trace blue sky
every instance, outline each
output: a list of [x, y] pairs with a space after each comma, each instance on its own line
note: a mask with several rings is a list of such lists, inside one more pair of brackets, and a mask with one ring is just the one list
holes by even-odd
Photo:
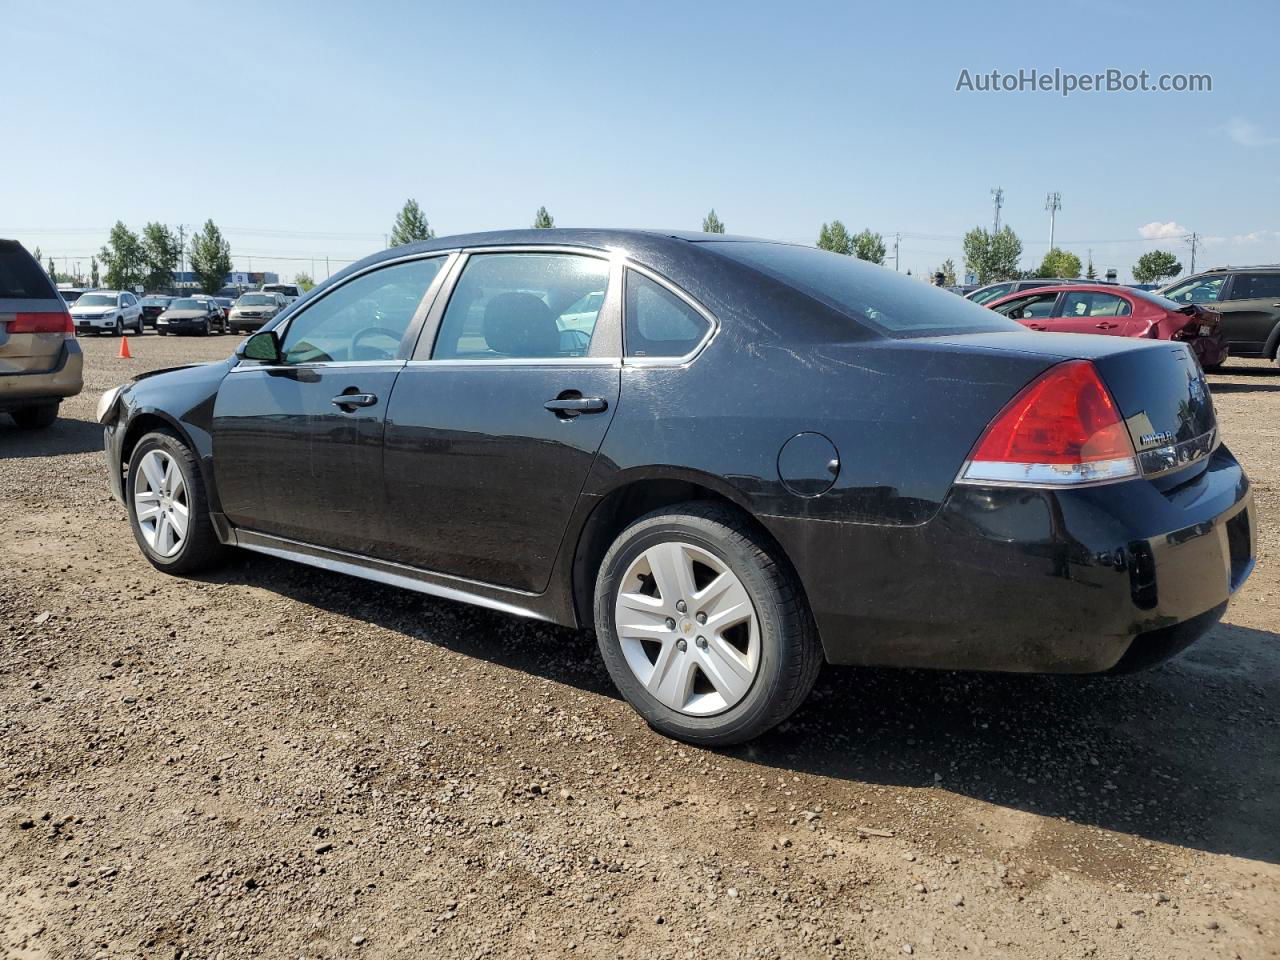
[[[226, 230], [238, 269], [311, 270], [377, 250], [404, 198], [416, 197], [439, 234], [528, 225], [543, 203], [559, 224], [696, 228], [713, 205], [732, 232], [812, 242], [825, 219], [902, 235], [901, 268], [929, 272], [949, 255], [960, 263], [960, 234], [991, 219], [990, 188], [1005, 189], [1003, 217], [1023, 238], [1026, 267], [1048, 249], [1047, 191], [1061, 191], [1058, 244], [1126, 274], [1152, 235], [1197, 232], [1205, 238], [1196, 264], [1280, 262], [1280, 57], [1280, 5], [1270, 2], [1205, 4], [1060, 0], [1056, 3], [927, 4], [764, 2], [528, 3], [220, 3], [34, 4], [0, 0], [6, 47], [5, 146], [0, 152], [0, 235], [87, 262], [114, 221], [199, 224], [211, 217]], [[958, 75], [1022, 69], [1212, 74], [1212, 93], [956, 93]], [[1190, 267], [1187, 243], [1162, 240]]]

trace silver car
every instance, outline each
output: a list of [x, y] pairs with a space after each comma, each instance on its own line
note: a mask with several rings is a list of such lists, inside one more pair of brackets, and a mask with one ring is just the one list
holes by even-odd
[[229, 322], [232, 333], [247, 332], [254, 332], [274, 317], [288, 305], [283, 295], [272, 292], [250, 292], [242, 295], [235, 303], [230, 312]]
[[132, 292], [112, 290], [93, 290], [81, 295], [70, 309], [76, 333], [110, 333], [117, 336], [121, 335], [128, 329], [139, 335], [143, 335], [143, 312], [139, 300]]
[[44, 270], [20, 244], [11, 240], [0, 240], [0, 413], [9, 413], [21, 428], [47, 427], [56, 420], [61, 399], [79, 394], [83, 386], [81, 349], [75, 340], [67, 307]]

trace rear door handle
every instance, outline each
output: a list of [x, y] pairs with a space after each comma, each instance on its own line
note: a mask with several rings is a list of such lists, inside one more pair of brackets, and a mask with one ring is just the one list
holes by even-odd
[[582, 413], [592, 413], [606, 411], [608, 406], [607, 401], [603, 398], [571, 397], [563, 397], [548, 401], [543, 405], [547, 410], [572, 416]]
[[377, 399], [376, 395], [368, 393], [345, 393], [332, 398], [332, 404], [341, 408], [346, 407], [368, 407], [377, 403]]
[[1101, 329], [1111, 329], [1115, 328], [1119, 326], [1119, 324], [1110, 322], [1100, 322], [1095, 324], [1096, 328]]

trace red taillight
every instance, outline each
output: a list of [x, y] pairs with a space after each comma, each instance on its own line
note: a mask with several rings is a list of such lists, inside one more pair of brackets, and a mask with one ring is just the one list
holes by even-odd
[[1117, 407], [1091, 362], [1078, 360], [1062, 363], [1045, 372], [1012, 399], [988, 427], [961, 474], [960, 481], [1007, 485], [1038, 486], [1062, 486], [1122, 479], [1139, 474], [1133, 443]]
[[70, 313], [65, 311], [60, 313], [43, 313], [17, 312], [7, 326], [9, 335], [16, 334], [56, 333], [73, 334], [74, 330]]

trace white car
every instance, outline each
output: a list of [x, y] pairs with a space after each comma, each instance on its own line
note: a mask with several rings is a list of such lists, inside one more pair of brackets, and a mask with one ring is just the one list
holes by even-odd
[[299, 299], [302, 295], [304, 291], [297, 284], [291, 283], [268, 283], [262, 285], [260, 292], [269, 294], [274, 293], [280, 294], [285, 298], [286, 303], [290, 304]]
[[144, 330], [142, 308], [135, 294], [126, 291], [104, 290], [94, 290], [82, 294], [70, 309], [76, 334], [107, 332], [119, 336], [128, 329], [141, 336]]

